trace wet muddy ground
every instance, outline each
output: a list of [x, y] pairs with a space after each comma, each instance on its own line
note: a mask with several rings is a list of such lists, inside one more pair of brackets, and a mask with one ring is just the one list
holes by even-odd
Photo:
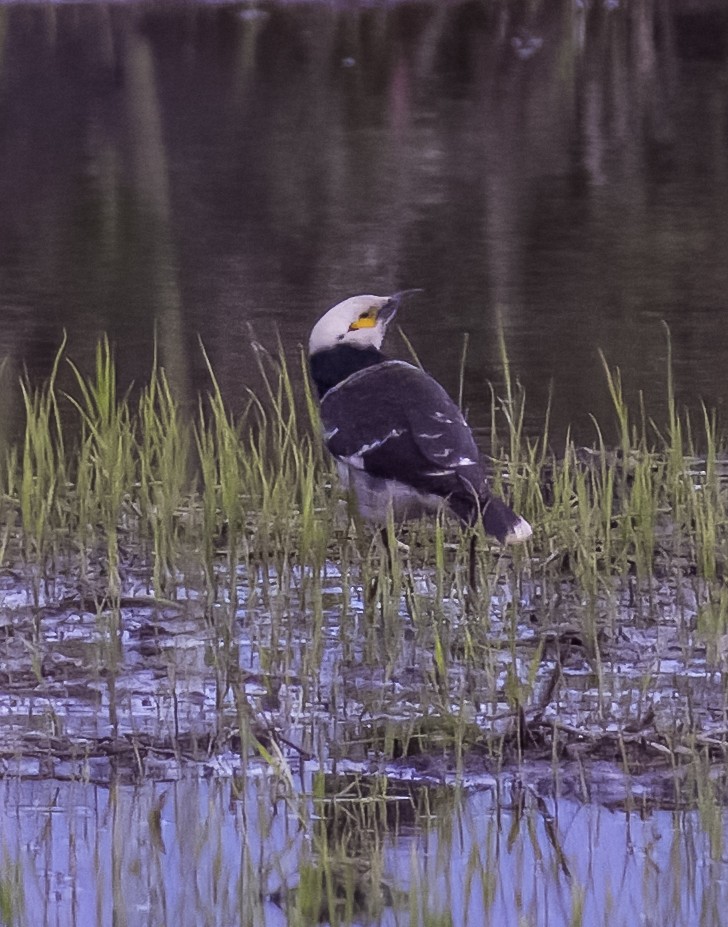
[[[13, 924], [76, 924], [123, 923], [192, 925], [197, 923], [534, 924], [565, 923], [577, 908], [588, 923], [631, 924], [652, 897], [656, 919], [644, 923], [695, 923], [707, 906], [722, 905], [721, 880], [708, 884], [715, 872], [710, 825], [699, 817], [700, 801], [724, 802], [726, 785], [721, 753], [722, 678], [674, 615], [648, 628], [626, 623], [617, 634], [602, 634], [599, 666], [573, 628], [537, 628], [534, 615], [519, 628], [515, 648], [494, 613], [489, 634], [505, 641], [482, 676], [497, 677], [499, 699], [486, 705], [478, 699], [479, 675], [450, 668], [447, 693], [465, 719], [462, 723], [422, 705], [422, 689], [433, 687], [432, 658], [417, 628], [409, 628], [407, 645], [388, 671], [365, 661], [365, 635], [342, 646], [340, 608], [331, 604], [324, 617], [326, 643], [318, 679], [301, 677], [302, 655], [282, 675], [264, 669], [272, 634], [263, 609], [239, 609], [224, 686], [213, 655], [221, 640], [191, 590], [174, 602], [154, 601], [135, 585], [121, 603], [118, 649], [110, 659], [106, 616], [90, 609], [58, 583], [56, 604], [31, 608], [18, 591], [18, 575], [4, 573], [1, 798], [5, 816], [4, 880], [10, 858], [22, 865], [23, 903]], [[504, 692], [513, 665], [533, 674], [534, 703], [515, 713]], [[306, 652], [307, 631], [296, 614], [281, 646]], [[329, 885], [319, 871], [322, 847], [344, 858]], [[327, 564], [327, 598], [341, 599], [341, 581], [333, 564]], [[355, 591], [351, 601], [351, 628], [366, 622]], [[318, 890], [301, 901], [307, 878]], [[455, 643], [462, 630], [450, 615]], [[677, 908], [664, 896], [670, 886]]]
[[[545, 924], [559, 923], [632, 924], [650, 902], [664, 923], [689, 924], [722, 905], [726, 721], [723, 638], [705, 629], [709, 585], [685, 568], [643, 581], [634, 576], [608, 577], [591, 597], [562, 560], [481, 549], [481, 593], [468, 596], [462, 585], [464, 540], [456, 531], [446, 537], [447, 562], [434, 570], [418, 560], [419, 536], [402, 535], [395, 575], [383, 575], [376, 545], [357, 563], [349, 535], [337, 534], [320, 571], [285, 558], [241, 555], [232, 575], [223, 543], [207, 575], [191, 532], [161, 595], [154, 593], [153, 557], [147, 543], [130, 529], [120, 542], [121, 594], [109, 597], [104, 543], [80, 557], [74, 543], [58, 543], [43, 569], [9, 542], [0, 584], [0, 792], [6, 820], [0, 884], [10, 902], [8, 924], [93, 924], [122, 920], [129, 924]], [[659, 888], [668, 882], [679, 904], [667, 907]]]
[[[236, 582], [237, 610], [229, 622], [230, 578], [220, 564], [217, 603], [207, 590], [180, 583], [166, 599], [155, 597], [140, 557], [130, 557], [117, 607], [73, 583], [68, 570], [38, 585], [38, 604], [33, 604], [33, 583], [21, 565], [0, 574], [0, 752], [3, 774], [109, 783], [114, 778], [169, 781], [184, 775], [235, 775], [263, 746], [294, 767], [309, 761], [326, 770], [345, 769], [429, 782], [458, 782], [515, 768], [547, 794], [559, 793], [609, 804], [643, 800], [676, 807], [693, 799], [690, 770], [696, 758], [721, 765], [727, 735], [723, 640], [710, 644], [698, 627], [700, 585], [696, 579], [653, 581], [647, 589], [615, 579], [611, 594], [584, 605], [567, 579], [547, 590], [534, 576], [538, 567], [502, 557], [487, 600], [473, 606], [444, 596], [438, 614], [422, 620], [432, 603], [434, 576], [426, 570], [411, 571], [412, 588], [388, 614], [365, 607], [362, 584], [343, 580], [337, 564], [328, 560], [320, 577], [321, 616], [307, 615], [295, 570], [289, 571], [290, 588], [281, 590], [273, 573], [263, 583], [260, 571], [241, 570]], [[311, 622], [319, 627], [316, 654], [311, 649]], [[585, 608], [594, 615], [593, 632], [580, 616]], [[438, 647], [447, 650], [447, 661], [437, 663]], [[411, 596], [420, 604], [413, 619]]]

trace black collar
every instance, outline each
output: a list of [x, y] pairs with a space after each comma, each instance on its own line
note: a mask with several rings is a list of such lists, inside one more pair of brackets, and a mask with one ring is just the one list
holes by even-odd
[[318, 351], [309, 358], [310, 371], [319, 393], [319, 398], [323, 398], [326, 392], [357, 371], [377, 364], [386, 360], [383, 354], [377, 349], [373, 347], [360, 348], [355, 346], [342, 344], [328, 349]]

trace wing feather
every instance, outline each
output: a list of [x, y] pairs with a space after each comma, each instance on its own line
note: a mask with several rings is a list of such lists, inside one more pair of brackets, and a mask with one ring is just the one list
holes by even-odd
[[467, 490], [470, 496], [484, 486], [484, 471], [479, 452], [471, 431], [459, 409], [440, 384], [418, 367], [399, 361], [389, 361], [356, 373], [325, 394], [321, 404], [321, 413], [327, 446], [332, 454], [376, 476], [405, 482], [423, 492], [447, 496]]

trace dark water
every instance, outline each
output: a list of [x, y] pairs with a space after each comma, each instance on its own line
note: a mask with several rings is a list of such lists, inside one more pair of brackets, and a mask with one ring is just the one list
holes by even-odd
[[[143, 380], [151, 364], [154, 337], [179, 394], [192, 397], [207, 381], [197, 337], [202, 336], [226, 395], [234, 406], [252, 377], [248, 323], [261, 341], [273, 344], [276, 326], [292, 355], [321, 311], [346, 295], [419, 286], [426, 291], [400, 320], [428, 369], [455, 391], [463, 333], [470, 333], [466, 399], [476, 425], [487, 425], [488, 382], [503, 383], [495, 333], [501, 318], [514, 371], [528, 388], [528, 431], [538, 433], [552, 382], [555, 431], [571, 426], [582, 440], [592, 440], [589, 412], [608, 425], [611, 414], [597, 349], [622, 369], [629, 396], [644, 388], [650, 413], [663, 416], [666, 355], [663, 318], [672, 330], [678, 398], [695, 409], [701, 399], [723, 408], [728, 348], [728, 16], [722, 3], [703, 0], [520, 3], [476, 2], [337, 5], [13, 4], [0, 7], [0, 349], [14, 375], [25, 363], [35, 378], [46, 374], [65, 328], [72, 357], [88, 365], [98, 336], [107, 331], [115, 343], [123, 383]], [[13, 424], [16, 403], [5, 392], [5, 420]]]

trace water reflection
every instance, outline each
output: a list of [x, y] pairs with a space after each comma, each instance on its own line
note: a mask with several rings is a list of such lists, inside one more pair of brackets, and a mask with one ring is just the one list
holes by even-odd
[[41, 5], [0, 6], [0, 241], [0, 353], [12, 358], [12, 376], [26, 363], [35, 377], [44, 374], [66, 328], [73, 357], [88, 364], [98, 335], [108, 331], [115, 342], [124, 383], [146, 377], [156, 331], [160, 356], [179, 390], [191, 394], [207, 379], [197, 340], [202, 335], [226, 395], [235, 404], [254, 376], [244, 350], [251, 322], [260, 338], [272, 340], [274, 322], [292, 353], [322, 309], [348, 293], [423, 286], [427, 293], [403, 324], [427, 367], [454, 390], [463, 331], [471, 332], [466, 400], [476, 425], [487, 426], [488, 379], [502, 380], [495, 332], [501, 318], [514, 367], [531, 396], [528, 428], [538, 431], [553, 380], [556, 433], [571, 425], [590, 440], [589, 413], [611, 418], [596, 348], [623, 368], [628, 392], [647, 391], [649, 409], [661, 415], [666, 351], [660, 320], [667, 319], [674, 334], [678, 396], [691, 405], [724, 403], [720, 376], [728, 356], [723, 326], [728, 273], [726, 22], [718, 3], [518, 3], [472, 2], [341, 9], [316, 4], [203, 6]]
[[[79, 782], [3, 780], [0, 784], [3, 830], [2, 868], [5, 912], [15, 916], [11, 923], [35, 925], [177, 925], [220, 924], [277, 925], [306, 922], [297, 892], [305, 873], [321, 862], [315, 852], [333, 835], [324, 836], [311, 799], [300, 796], [285, 801], [276, 780], [254, 774], [246, 781], [196, 781], [101, 788]], [[540, 803], [507, 787], [503, 792], [493, 786], [450, 801], [449, 814], [427, 815], [425, 796], [403, 800], [388, 818], [370, 813], [369, 843], [362, 831], [348, 847], [349, 859], [361, 859], [360, 872], [374, 873], [384, 899], [376, 916], [360, 915], [355, 922], [388, 925], [493, 923], [498, 925], [573, 923], [618, 927], [640, 923], [675, 925], [719, 923], [726, 904], [726, 864], [720, 853], [726, 820], [705, 821], [697, 812], [656, 812], [642, 816], [621, 814], [564, 799]], [[347, 810], [347, 797], [342, 794], [340, 812], [361, 824], [365, 812]], [[437, 790], [430, 797], [430, 811], [437, 808]], [[8, 873], [14, 878], [15, 893], [10, 892]], [[304, 789], [313, 784], [304, 774]]]

